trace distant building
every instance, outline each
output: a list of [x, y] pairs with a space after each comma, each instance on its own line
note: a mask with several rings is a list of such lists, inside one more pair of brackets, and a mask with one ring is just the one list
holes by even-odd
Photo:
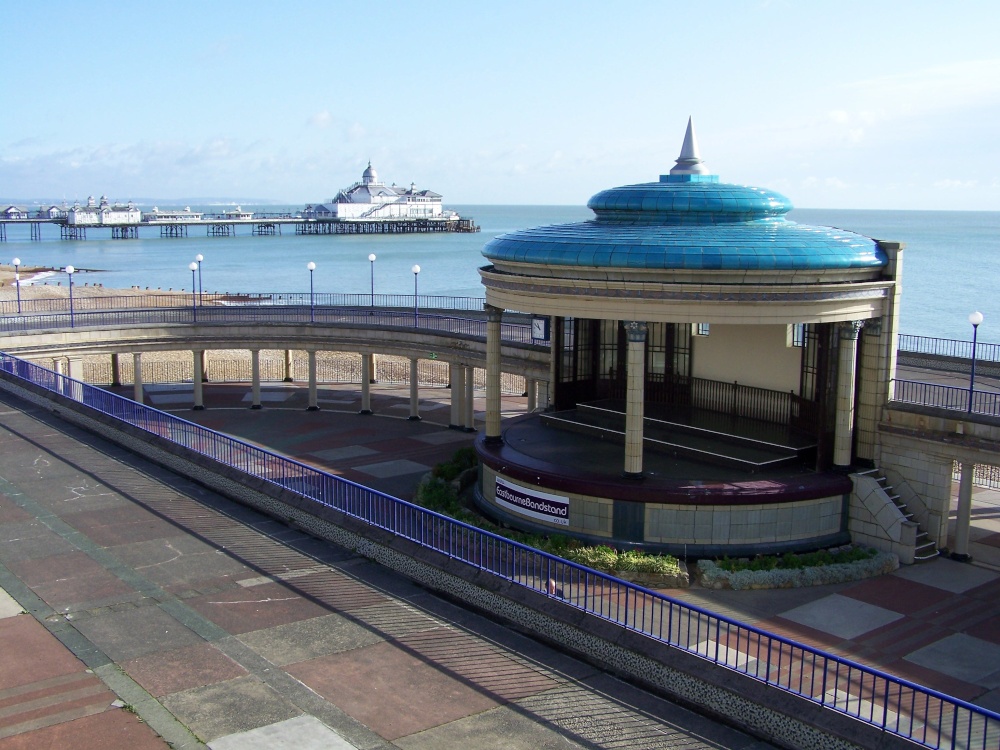
[[1, 210], [0, 211], [0, 215], [3, 219], [12, 220], [26, 219], [29, 218], [26, 208], [10, 205]]
[[74, 226], [104, 226], [131, 225], [140, 223], [142, 216], [141, 212], [131, 200], [125, 205], [117, 203], [113, 205], [109, 203], [107, 197], [102, 195], [99, 205], [91, 195], [86, 206], [82, 206], [77, 202], [67, 213], [67, 224]]
[[162, 210], [155, 206], [148, 212], [143, 212], [142, 217], [143, 222], [150, 223], [183, 223], [200, 221], [202, 218], [202, 212], [193, 212], [190, 207], [186, 207], [182, 210], [170, 209]]
[[62, 206], [52, 205], [39, 207], [36, 214], [37, 218], [46, 220], [66, 218], [69, 209], [67, 205], [63, 204]]
[[377, 173], [369, 161], [360, 181], [341, 191], [328, 203], [307, 206], [301, 215], [306, 219], [332, 221], [377, 220], [458, 220], [457, 214], [443, 209], [441, 195], [429, 190], [417, 190], [413, 182], [408, 189], [391, 185], [387, 186], [379, 180]]
[[248, 221], [252, 220], [254, 213], [251, 211], [244, 211], [240, 206], [236, 206], [234, 209], [225, 211], [224, 210], [223, 215], [226, 220], [231, 220]]

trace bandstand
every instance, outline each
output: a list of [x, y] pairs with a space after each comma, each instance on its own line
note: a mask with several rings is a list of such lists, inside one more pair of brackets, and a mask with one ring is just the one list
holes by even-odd
[[[775, 191], [720, 182], [702, 160], [690, 120], [677, 164], [656, 182], [605, 189], [587, 203], [596, 215], [590, 221], [522, 230], [495, 238], [482, 251], [490, 264], [480, 269], [489, 313], [486, 429], [476, 442], [482, 469], [475, 500], [483, 511], [514, 527], [545, 533], [564, 533], [584, 540], [696, 556], [813, 549], [849, 541], [847, 512], [852, 468], [873, 464], [879, 407], [890, 394], [902, 246], [831, 228], [803, 225], [786, 219], [792, 203]], [[537, 413], [500, 423], [499, 330], [504, 309], [534, 314], [536, 338], [551, 347], [549, 399]]]

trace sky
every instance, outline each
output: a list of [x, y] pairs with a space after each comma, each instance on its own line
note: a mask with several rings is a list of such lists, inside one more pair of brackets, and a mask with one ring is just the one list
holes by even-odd
[[723, 181], [772, 188], [807, 208], [1000, 210], [1000, 6], [993, 0], [974, 2], [767, 0], [504, 2], [258, 2], [254, 0], [143, 4], [51, 0], [42, 7], [5, 14], [0, 29], [0, 65], [6, 74], [0, 100], [0, 200], [80, 200], [104, 194], [113, 201], [265, 200], [294, 205], [326, 201], [359, 179], [369, 159], [383, 181], [441, 192], [446, 205], [497, 204], [584, 205], [590, 196], [611, 186], [655, 181], [674, 164], [691, 115], [705, 163]]

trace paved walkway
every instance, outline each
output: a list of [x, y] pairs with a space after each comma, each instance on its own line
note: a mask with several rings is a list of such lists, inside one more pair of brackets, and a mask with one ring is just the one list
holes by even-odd
[[[731, 748], [762, 749], [769, 746], [639, 690], [441, 599], [360, 557], [276, 523], [18, 401], [0, 396], [0, 591], [0, 748], [211, 748], [218, 750], [394, 748]], [[457, 433], [431, 423], [326, 411], [224, 409], [222, 390], [207, 397], [211, 409], [197, 416], [220, 427], [246, 424], [268, 442], [282, 442], [341, 472], [392, 485], [403, 475], [372, 466], [402, 460], [425, 466], [458, 444]], [[388, 413], [401, 398], [379, 392], [376, 410]]]
[[[76, 748], [145, 747], [278, 748], [450, 748], [765, 747], [752, 739], [678, 708], [441, 600], [353, 554], [302, 535], [15, 401], [0, 398], [0, 591], [0, 732], [0, 749], [68, 746]], [[869, 581], [804, 589], [752, 592], [676, 590], [667, 593], [895, 673], [1000, 711], [1000, 494], [976, 491], [972, 538], [973, 566], [941, 559]], [[473, 437], [447, 428], [449, 391], [421, 389], [421, 422], [408, 421], [408, 390], [379, 387], [372, 392], [374, 416], [359, 416], [359, 394], [350, 386], [322, 389], [320, 412], [306, 412], [303, 389], [281, 384], [264, 385], [264, 410], [250, 411], [247, 386], [208, 385], [205, 412], [182, 411], [186, 418], [259, 442], [387, 492], [406, 496], [419, 476]], [[167, 410], [190, 404], [190, 385], [146, 387], [148, 401]], [[523, 412], [524, 399], [504, 398], [505, 413]]]

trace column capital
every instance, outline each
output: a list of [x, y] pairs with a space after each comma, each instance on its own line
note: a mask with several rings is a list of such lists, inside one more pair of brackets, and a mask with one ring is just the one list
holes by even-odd
[[855, 320], [842, 322], [839, 326], [839, 335], [841, 340], [857, 340], [858, 336], [866, 321], [862, 320]]
[[865, 333], [875, 336], [881, 335], [882, 331], [882, 317], [877, 317], [865, 321], [864, 325]]
[[645, 342], [648, 328], [646, 322], [636, 321], [625, 321], [624, 324], [629, 342]]
[[488, 320], [499, 320], [502, 316], [504, 309], [484, 302], [484, 310], [487, 314]]

